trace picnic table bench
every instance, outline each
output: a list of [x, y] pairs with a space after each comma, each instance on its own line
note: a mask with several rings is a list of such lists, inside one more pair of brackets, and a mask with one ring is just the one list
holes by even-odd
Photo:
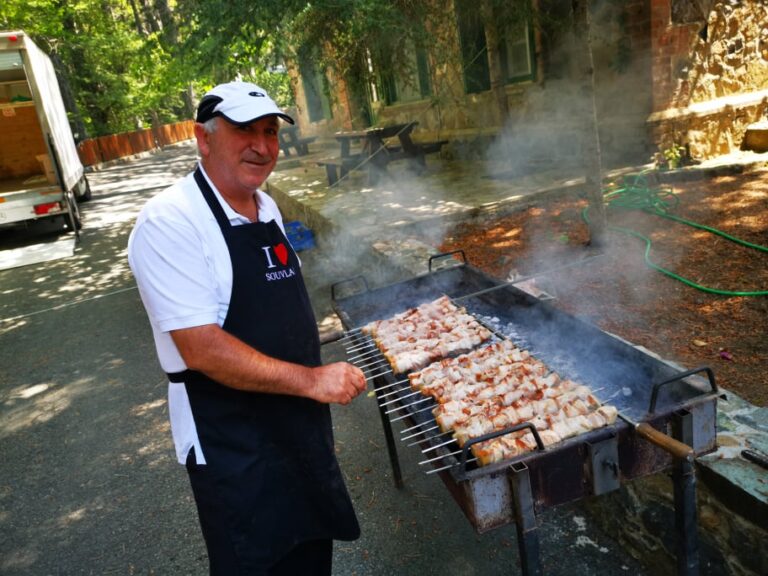
[[[333, 185], [350, 171], [355, 169], [367, 171], [369, 184], [375, 184], [382, 175], [386, 174], [388, 163], [399, 160], [408, 160], [420, 172], [426, 165], [425, 155], [438, 152], [449, 141], [445, 140], [424, 143], [412, 141], [411, 134], [418, 122], [405, 123], [356, 131], [339, 132], [334, 135], [340, 146], [340, 153], [338, 157], [318, 160], [317, 164], [325, 167], [329, 185]], [[360, 150], [354, 154], [351, 150], [353, 142], [362, 142]], [[388, 140], [397, 139], [398, 144], [389, 144]]]
[[318, 137], [300, 137], [298, 126], [292, 125], [280, 127], [278, 134], [280, 147], [286, 157], [291, 155], [291, 150], [294, 149], [297, 155], [301, 156], [309, 154], [308, 145], [315, 141]]
[[340, 179], [346, 176], [352, 170], [357, 169], [364, 164], [365, 157], [361, 154], [353, 154], [345, 157], [318, 159], [317, 164], [324, 167], [326, 171], [326, 175], [330, 186], [334, 185]]

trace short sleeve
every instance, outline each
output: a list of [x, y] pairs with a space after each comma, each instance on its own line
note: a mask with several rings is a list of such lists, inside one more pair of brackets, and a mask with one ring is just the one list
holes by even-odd
[[203, 325], [217, 323], [219, 306], [215, 276], [209, 250], [194, 227], [182, 217], [173, 218], [166, 214], [156, 215], [148, 214], [141, 218], [134, 229], [129, 242], [129, 263], [136, 279], [145, 307], [154, 325], [162, 332]]

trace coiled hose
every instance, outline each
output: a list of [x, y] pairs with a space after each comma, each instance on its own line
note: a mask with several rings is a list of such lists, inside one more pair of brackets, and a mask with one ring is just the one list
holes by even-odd
[[[717, 229], [670, 214], [669, 211], [679, 206], [679, 199], [671, 189], [649, 186], [647, 171], [624, 177], [621, 186], [608, 189], [603, 194], [604, 201], [609, 208], [632, 210], [639, 210], [715, 234], [743, 246], [768, 253], [768, 247], [741, 240]], [[620, 232], [643, 240], [646, 244], [644, 259], [648, 266], [695, 289], [714, 294], [729, 296], [768, 296], [768, 290], [746, 291], [731, 291], [703, 286], [656, 264], [650, 258], [652, 243], [649, 238], [634, 230], [618, 226], [608, 226], [608, 229]], [[588, 206], [582, 210], [582, 217], [588, 225]]]

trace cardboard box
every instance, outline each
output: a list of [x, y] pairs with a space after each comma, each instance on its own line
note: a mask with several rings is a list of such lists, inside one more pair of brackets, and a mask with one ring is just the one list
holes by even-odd
[[56, 173], [53, 167], [50, 156], [47, 153], [42, 155], [37, 155], [36, 158], [43, 168], [43, 171], [49, 183], [53, 184], [57, 184], [57, 178]]

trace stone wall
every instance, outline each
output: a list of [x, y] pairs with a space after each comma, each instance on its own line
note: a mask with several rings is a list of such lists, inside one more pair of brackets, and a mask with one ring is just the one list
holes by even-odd
[[651, 0], [651, 22], [653, 94], [653, 113], [649, 118], [651, 138], [661, 151], [676, 145], [687, 146], [692, 158], [705, 159], [739, 150], [747, 126], [764, 118], [768, 112], [768, 4], [762, 0]]
[[[629, 554], [641, 561], [653, 574], [676, 574], [676, 547], [675, 518], [671, 480], [667, 474], [658, 474], [623, 486], [619, 491], [585, 502], [592, 519], [608, 532], [615, 535]], [[765, 547], [766, 530], [729, 510], [705, 484], [699, 482], [697, 486], [699, 561], [703, 574], [718, 574], [740, 576], [757, 576], [765, 574], [768, 568]]]

